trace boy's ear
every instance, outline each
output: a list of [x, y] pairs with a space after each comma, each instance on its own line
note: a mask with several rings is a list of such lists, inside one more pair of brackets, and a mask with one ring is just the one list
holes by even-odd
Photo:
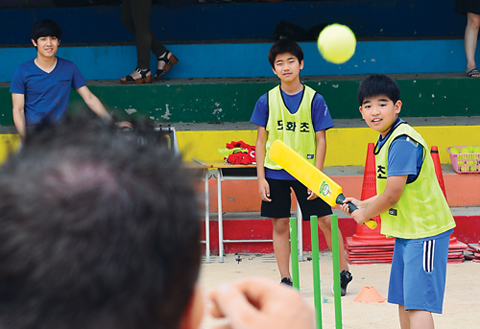
[[362, 119], [366, 120], [365, 119], [363, 113], [362, 106], [359, 106], [359, 110], [362, 116]]
[[37, 44], [35, 40], [31, 39], [31, 41], [35, 48], [36, 46], [37, 48]]
[[304, 60], [301, 60], [299, 64], [301, 64], [299, 66], [300, 70], [302, 70], [304, 66]]
[[394, 105], [395, 107], [395, 112], [396, 114], [400, 113], [402, 105], [402, 103], [399, 99]]
[[179, 329], [198, 329], [201, 323], [202, 318], [204, 309], [203, 300], [203, 292], [201, 288], [199, 283], [197, 282], [192, 293], [191, 299], [182, 319], [180, 324]]

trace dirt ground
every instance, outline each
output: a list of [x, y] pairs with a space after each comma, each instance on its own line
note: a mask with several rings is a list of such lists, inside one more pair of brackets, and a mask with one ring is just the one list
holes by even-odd
[[[349, 284], [347, 294], [342, 300], [343, 328], [348, 329], [366, 328], [373, 329], [380, 329], [399, 328], [397, 312], [397, 306], [387, 302], [379, 303], [361, 303], [352, 301], [364, 286], [374, 286], [386, 300], [387, 296], [390, 265], [350, 265], [350, 270], [353, 276], [353, 281]], [[477, 316], [480, 305], [480, 264], [468, 261], [460, 264], [449, 264], [447, 270], [447, 280], [443, 314], [439, 315], [434, 314], [436, 329], [469, 328], [480, 328]], [[241, 262], [237, 263], [237, 255], [226, 255], [224, 263], [218, 263], [216, 258], [212, 257], [212, 262], [202, 264], [201, 280], [205, 292], [223, 282], [254, 275], [268, 277], [276, 281], [280, 281], [274, 255], [256, 255], [246, 254], [241, 256]], [[331, 253], [327, 252], [320, 252], [321, 291], [323, 303], [323, 328], [335, 328], [333, 294], [331, 287], [333, 283]], [[313, 294], [312, 265], [311, 261], [300, 262], [300, 293], [312, 306], [314, 305]], [[200, 328], [205, 329], [211, 328], [219, 322], [206, 314]], [[305, 260], [310, 255], [305, 253]]]

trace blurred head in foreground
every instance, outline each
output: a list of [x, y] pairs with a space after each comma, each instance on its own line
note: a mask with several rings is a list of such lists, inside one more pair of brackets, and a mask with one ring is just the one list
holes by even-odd
[[40, 132], [17, 154], [0, 167], [0, 327], [4, 329], [45, 328], [94, 329], [151, 328], [196, 328], [202, 314], [200, 294], [197, 287], [201, 253], [199, 241], [200, 225], [194, 192], [187, 172], [183, 169], [179, 158], [166, 148], [149, 143], [138, 143], [144, 138], [130, 134], [128, 138], [98, 118], [73, 117], [65, 123]]

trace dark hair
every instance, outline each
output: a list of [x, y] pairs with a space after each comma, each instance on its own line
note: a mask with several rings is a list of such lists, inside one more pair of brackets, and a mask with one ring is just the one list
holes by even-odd
[[298, 61], [300, 62], [303, 60], [304, 56], [302, 48], [294, 41], [290, 39], [282, 39], [275, 42], [271, 47], [268, 55], [268, 59], [272, 67], [275, 68], [274, 63], [276, 58], [279, 54], [290, 53], [297, 57]]
[[138, 143], [144, 136], [125, 136], [113, 127], [98, 119], [75, 118], [34, 135], [21, 151], [0, 167], [0, 327], [4, 329], [56, 329], [65, 328], [76, 329], [177, 328], [189, 304], [199, 274], [201, 254], [199, 213], [189, 174], [182, 166], [180, 158], [168, 149], [149, 143]]
[[50, 19], [43, 19], [41, 20], [36, 22], [32, 27], [30, 34], [31, 39], [32, 39], [36, 42], [40, 37], [53, 36], [60, 40], [62, 39], [62, 31], [60, 26], [54, 21]]
[[400, 89], [396, 81], [391, 78], [387, 76], [382, 74], [383, 75], [372, 75], [363, 80], [360, 85], [357, 92], [357, 100], [361, 106], [366, 98], [382, 95], [386, 96], [393, 101], [394, 105], [400, 98]]

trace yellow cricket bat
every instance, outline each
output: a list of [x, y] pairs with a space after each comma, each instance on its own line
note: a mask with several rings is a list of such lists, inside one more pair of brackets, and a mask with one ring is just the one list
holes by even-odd
[[[283, 142], [280, 140], [275, 140], [270, 149], [270, 158], [321, 198], [328, 204], [333, 207], [337, 204], [343, 204], [345, 197], [342, 192], [342, 187], [313, 165]], [[370, 220], [365, 223], [369, 228], [374, 229], [376, 228], [377, 224], [374, 220]], [[350, 202], [348, 202], [350, 214], [358, 208]]]

